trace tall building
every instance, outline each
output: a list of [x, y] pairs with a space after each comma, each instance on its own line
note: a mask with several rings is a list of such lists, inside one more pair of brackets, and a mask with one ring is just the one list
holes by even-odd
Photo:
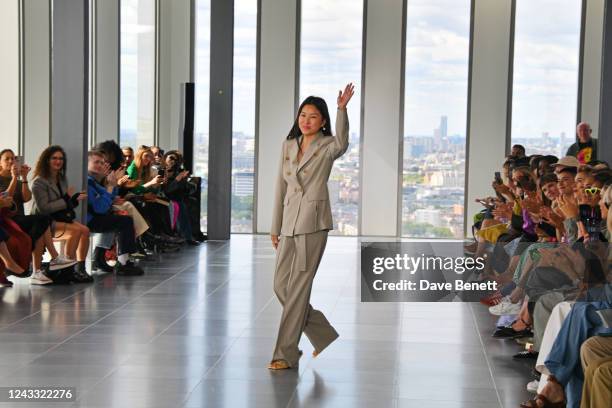
[[440, 117], [440, 125], [439, 129], [440, 137], [443, 139], [447, 137], [448, 135], [448, 117], [444, 115]]

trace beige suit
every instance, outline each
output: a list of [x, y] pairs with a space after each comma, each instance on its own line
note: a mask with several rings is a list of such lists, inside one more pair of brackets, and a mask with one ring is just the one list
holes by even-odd
[[274, 289], [283, 309], [273, 360], [285, 360], [292, 368], [298, 364], [299, 356], [298, 344], [302, 333], [306, 334], [316, 351], [321, 352], [339, 336], [322, 313], [312, 307], [309, 303], [313, 280], [325, 248], [328, 231], [333, 229], [333, 223], [327, 183], [334, 161], [345, 153], [348, 147], [348, 119], [346, 111], [339, 109], [337, 115], [335, 137], [318, 134], [304, 153], [302, 159], [298, 162], [298, 148], [296, 139], [283, 141], [281, 158], [277, 179], [271, 235], [280, 235], [275, 271]]

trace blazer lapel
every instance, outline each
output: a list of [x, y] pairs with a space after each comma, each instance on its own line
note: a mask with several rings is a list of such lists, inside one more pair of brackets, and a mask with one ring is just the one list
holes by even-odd
[[319, 132], [309, 146], [307, 150], [304, 154], [299, 164], [296, 172], [299, 172], [305, 164], [307, 164], [310, 159], [314, 156], [319, 149], [321, 144], [321, 133]]

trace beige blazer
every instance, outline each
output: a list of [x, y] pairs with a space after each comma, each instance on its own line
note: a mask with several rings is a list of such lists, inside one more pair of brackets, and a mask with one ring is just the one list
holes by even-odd
[[296, 139], [283, 141], [275, 194], [271, 235], [278, 235], [291, 236], [333, 229], [333, 223], [327, 183], [334, 161], [345, 153], [348, 148], [349, 123], [346, 109], [338, 109], [336, 123], [336, 136], [323, 136], [320, 132], [311, 143], [298, 164], [298, 148]]

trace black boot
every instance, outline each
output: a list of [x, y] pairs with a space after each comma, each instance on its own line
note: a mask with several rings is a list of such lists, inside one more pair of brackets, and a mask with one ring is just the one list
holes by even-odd
[[113, 272], [113, 268], [107, 264], [105, 256], [106, 249], [99, 247], [95, 247], [92, 263], [92, 269], [98, 270], [107, 273]]
[[80, 261], [74, 266], [73, 282], [78, 283], [90, 283], [94, 282], [94, 281], [93, 277], [88, 274], [86, 270], [85, 263], [84, 261]]

